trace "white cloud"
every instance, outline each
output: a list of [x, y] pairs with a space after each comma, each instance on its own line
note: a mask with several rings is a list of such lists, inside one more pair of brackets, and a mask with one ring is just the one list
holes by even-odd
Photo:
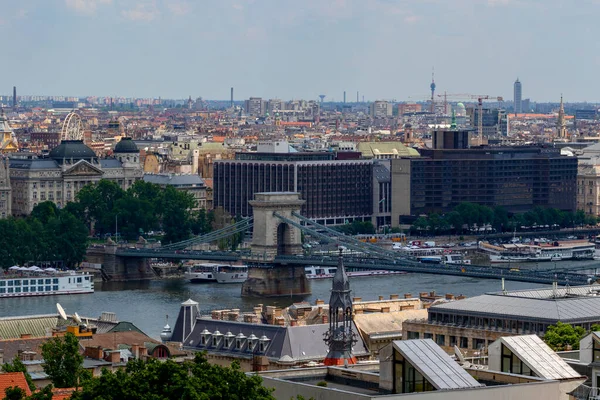
[[166, 3], [167, 7], [172, 14], [176, 16], [183, 16], [190, 13], [191, 9], [191, 8], [190, 4], [186, 1], [171, 0], [167, 0]]
[[65, 0], [66, 6], [74, 10], [79, 13], [86, 14], [90, 15], [95, 13], [99, 5], [104, 5], [112, 3], [112, 0]]
[[154, 3], [148, 4], [138, 3], [133, 8], [126, 10], [121, 11], [122, 16], [129, 20], [134, 21], [138, 21], [149, 22], [154, 20], [159, 16], [159, 12]]

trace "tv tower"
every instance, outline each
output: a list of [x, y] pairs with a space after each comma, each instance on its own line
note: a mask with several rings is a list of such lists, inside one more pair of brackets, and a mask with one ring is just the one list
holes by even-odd
[[431, 99], [430, 112], [433, 113], [435, 112], [435, 108], [434, 101], [435, 91], [436, 85], [434, 79], [434, 69], [432, 66], [432, 80], [430, 85], [431, 93]]

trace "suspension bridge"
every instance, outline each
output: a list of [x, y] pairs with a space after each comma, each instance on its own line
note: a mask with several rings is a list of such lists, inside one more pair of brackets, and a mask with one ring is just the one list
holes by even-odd
[[[153, 248], [148, 247], [134, 248], [115, 247], [107, 250], [108, 257], [104, 257], [103, 269], [108, 276], [126, 274], [128, 268], [139, 268], [146, 259], [168, 259], [243, 262], [250, 267], [249, 278], [242, 290], [244, 295], [271, 296], [310, 293], [310, 287], [304, 274], [304, 266], [337, 266], [337, 258], [333, 255], [307, 255], [302, 247], [302, 235], [308, 235], [322, 242], [343, 246], [353, 251], [350, 255], [344, 256], [345, 265], [352, 268], [401, 271], [419, 273], [462, 276], [489, 279], [502, 279], [543, 284], [580, 285], [588, 283], [595, 278], [565, 269], [545, 270], [517, 269], [506, 267], [466, 265], [423, 264], [416, 259], [371, 243], [366, 243], [326, 226], [321, 225], [301, 215], [299, 210], [303, 202], [296, 193], [256, 193], [256, 200], [250, 201], [254, 211], [253, 218], [247, 218], [221, 229], [180, 242]], [[250, 247], [234, 251], [215, 251], [201, 250], [202, 245], [217, 242], [235, 235], [245, 235], [252, 230], [252, 243]]]

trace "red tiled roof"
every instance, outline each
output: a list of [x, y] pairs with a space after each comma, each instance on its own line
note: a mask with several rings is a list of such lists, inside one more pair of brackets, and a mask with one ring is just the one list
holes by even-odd
[[73, 393], [78, 389], [74, 388], [53, 388], [52, 391], [52, 400], [66, 400], [70, 398]]
[[15, 372], [11, 373], [0, 373], [0, 394], [3, 398], [5, 395], [5, 390], [10, 387], [18, 387], [24, 390], [27, 396], [29, 396], [32, 394], [30, 389], [28, 385], [23, 372]]

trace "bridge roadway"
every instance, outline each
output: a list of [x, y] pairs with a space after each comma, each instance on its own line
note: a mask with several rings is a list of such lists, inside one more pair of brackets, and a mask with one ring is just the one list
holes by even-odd
[[[559, 284], [581, 285], [589, 283], [589, 275], [574, 273], [563, 270], [552, 271], [528, 270], [519, 270], [508, 267], [495, 267], [466, 265], [425, 264], [401, 258], [389, 259], [351, 255], [344, 255], [344, 265], [352, 268], [386, 270], [445, 275], [463, 276], [490, 279], [500, 279], [545, 284], [552, 284], [555, 280]], [[250, 258], [249, 251], [232, 252], [214, 251], [178, 250], [150, 249], [128, 249], [122, 248], [117, 250], [116, 255], [121, 257], [154, 258], [189, 260], [225, 261], [229, 262], [244, 261], [250, 266], [264, 268], [270, 268], [273, 264], [307, 266], [311, 265], [320, 266], [337, 266], [337, 256], [277, 256], [274, 262], [264, 262], [254, 257]]]

